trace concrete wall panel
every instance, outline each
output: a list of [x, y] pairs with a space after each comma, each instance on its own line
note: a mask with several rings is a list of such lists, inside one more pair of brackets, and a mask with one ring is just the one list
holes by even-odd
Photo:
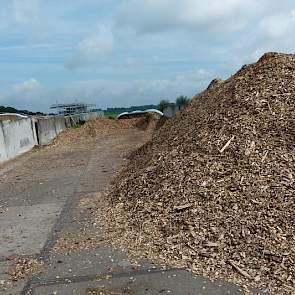
[[39, 141], [40, 146], [41, 145], [46, 145], [50, 143], [59, 133], [65, 129], [66, 129], [66, 122], [65, 118], [61, 117], [52, 117], [50, 118], [38, 118], [37, 121], [37, 129]]
[[0, 163], [5, 161], [7, 160], [7, 156], [5, 143], [3, 131], [2, 125], [0, 122]]
[[36, 135], [34, 131], [34, 126], [31, 119], [21, 119], [23, 120], [9, 121], [4, 121], [0, 122], [0, 127], [2, 135], [0, 135], [0, 143], [1, 157], [0, 161], [2, 162], [11, 159], [32, 149], [37, 143]]
[[48, 144], [50, 141], [56, 137], [56, 133], [55, 129], [54, 118], [52, 119], [47, 119], [43, 118], [37, 120], [37, 129], [39, 141], [39, 144], [42, 145]]
[[56, 135], [57, 135], [61, 132], [67, 128], [66, 125], [66, 121], [65, 117], [56, 117], [55, 120], [55, 127]]

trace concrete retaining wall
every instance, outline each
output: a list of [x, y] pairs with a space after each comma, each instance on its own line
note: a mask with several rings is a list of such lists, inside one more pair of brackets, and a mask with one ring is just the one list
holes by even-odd
[[0, 131], [0, 163], [5, 161], [7, 160], [7, 156], [5, 142], [4, 138], [3, 129], [1, 125], [0, 126], [1, 126]]
[[176, 105], [170, 105], [166, 107], [163, 111], [164, 116], [168, 118], [174, 117], [179, 110], [179, 107]]
[[65, 129], [66, 129], [65, 118], [61, 118], [57, 120], [56, 116], [51, 118], [39, 118], [35, 120], [35, 126], [38, 136], [38, 143], [41, 145], [45, 145], [50, 143], [59, 133]]
[[175, 116], [179, 111], [183, 110], [186, 106], [187, 105], [178, 106], [174, 104], [170, 104], [172, 105], [167, 106], [163, 111], [164, 116], [168, 118], [171, 118]]
[[84, 119], [86, 119], [85, 121], [93, 120], [95, 119], [104, 117], [104, 112], [100, 111], [102, 112], [95, 112], [83, 114], [81, 115], [84, 115]]
[[37, 144], [38, 144], [35, 129], [31, 119], [20, 119], [22, 120], [6, 121], [0, 121], [0, 163], [11, 159], [30, 150]]
[[90, 120], [103, 117], [103, 112], [97, 112], [64, 117], [60, 116], [44, 118], [31, 118], [25, 119], [0, 121], [0, 163], [4, 162], [11, 159], [32, 149], [36, 145], [44, 145], [48, 144], [62, 131], [75, 125], [75, 124], [84, 123]]

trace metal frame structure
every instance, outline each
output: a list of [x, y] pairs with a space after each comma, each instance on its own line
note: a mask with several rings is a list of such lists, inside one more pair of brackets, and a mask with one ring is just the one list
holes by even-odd
[[56, 104], [51, 106], [50, 109], [56, 109], [59, 115], [65, 115], [63, 116], [70, 115], [84, 113], [85, 113], [89, 112], [89, 108], [95, 106], [91, 104], [81, 103], [70, 103], [68, 104]]

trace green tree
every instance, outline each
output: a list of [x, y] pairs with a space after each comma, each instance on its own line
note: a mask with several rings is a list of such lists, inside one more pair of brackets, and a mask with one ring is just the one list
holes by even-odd
[[170, 102], [167, 100], [161, 100], [159, 104], [158, 103], [158, 108], [162, 113], [166, 107], [170, 105]]
[[186, 96], [179, 96], [176, 100], [176, 105], [180, 107], [185, 105], [189, 103], [190, 99]]

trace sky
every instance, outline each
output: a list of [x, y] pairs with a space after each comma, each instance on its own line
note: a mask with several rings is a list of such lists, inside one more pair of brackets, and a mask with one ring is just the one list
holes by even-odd
[[77, 101], [95, 104], [97, 108], [151, 104], [156, 104], [162, 99], [174, 100], [179, 95], [192, 96], [201, 91], [215, 78], [226, 79], [240, 68], [243, 64], [255, 62], [263, 53], [271, 51], [295, 53], [295, 0], [289, 0], [118, 0], [0, 0], [0, 105], [12, 106], [35, 111], [48, 111], [51, 104]]

